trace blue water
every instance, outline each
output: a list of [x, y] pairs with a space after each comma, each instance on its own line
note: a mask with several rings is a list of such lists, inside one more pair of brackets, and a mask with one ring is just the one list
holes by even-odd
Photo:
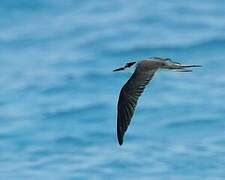
[[[88, 0], [84, 1], [34, 0], [36, 1], [20, 0], [15, 1], [1, 0], [0, 13], [0, 135], [0, 179], [8, 180], [41, 179], [68, 180], [77, 179], [111, 180], [120, 179], [163, 180], [167, 179], [176, 180], [219, 180], [225, 179], [225, 63], [225, 1], [221, 0], [190, 1], [170, 0], [172, 1], [136, 0], [126, 1], [122, 0], [108, 1]], [[117, 142], [116, 135], [116, 107], [118, 95], [121, 87], [129, 77], [132, 71], [113, 73], [113, 69], [119, 67], [130, 60], [139, 59], [152, 56], [169, 57], [183, 63], [202, 64], [203, 68], [197, 69], [192, 73], [178, 73], [163, 71], [157, 73], [141, 97], [134, 117], [126, 135], [124, 145], [120, 147]]]

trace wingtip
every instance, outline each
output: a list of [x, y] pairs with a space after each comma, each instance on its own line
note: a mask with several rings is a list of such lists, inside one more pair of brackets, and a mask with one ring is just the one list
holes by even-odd
[[123, 142], [123, 140], [122, 139], [118, 139], [119, 145], [122, 146]]
[[123, 144], [123, 134], [119, 131], [121, 130], [117, 129], [117, 136], [118, 142], [120, 146]]

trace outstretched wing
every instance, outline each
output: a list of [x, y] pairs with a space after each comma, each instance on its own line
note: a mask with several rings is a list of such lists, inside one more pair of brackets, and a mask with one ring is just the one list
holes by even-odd
[[138, 99], [144, 90], [145, 87], [149, 82], [152, 78], [156, 70], [139, 72], [137, 67], [136, 69], [130, 78], [122, 88], [120, 92], [117, 109], [118, 112], [117, 117], [117, 136], [119, 144], [122, 145], [123, 143], [123, 138], [126, 131], [130, 123], [132, 116], [133, 116]]

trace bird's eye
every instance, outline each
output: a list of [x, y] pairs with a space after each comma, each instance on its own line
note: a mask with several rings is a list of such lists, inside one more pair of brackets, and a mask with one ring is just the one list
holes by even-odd
[[160, 64], [161, 67], [165, 66], [165, 64], [166, 63], [162, 62]]

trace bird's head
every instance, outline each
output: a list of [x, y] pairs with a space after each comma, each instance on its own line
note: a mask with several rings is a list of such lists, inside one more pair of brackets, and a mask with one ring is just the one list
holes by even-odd
[[157, 60], [159, 68], [163, 69], [167, 69], [174, 70], [178, 72], [192, 72], [192, 70], [191, 69], [187, 69], [187, 68], [196, 67], [201, 67], [201, 65], [185, 65], [177, 62], [169, 58], [163, 58], [165, 59], [159, 58], [161, 59]]

